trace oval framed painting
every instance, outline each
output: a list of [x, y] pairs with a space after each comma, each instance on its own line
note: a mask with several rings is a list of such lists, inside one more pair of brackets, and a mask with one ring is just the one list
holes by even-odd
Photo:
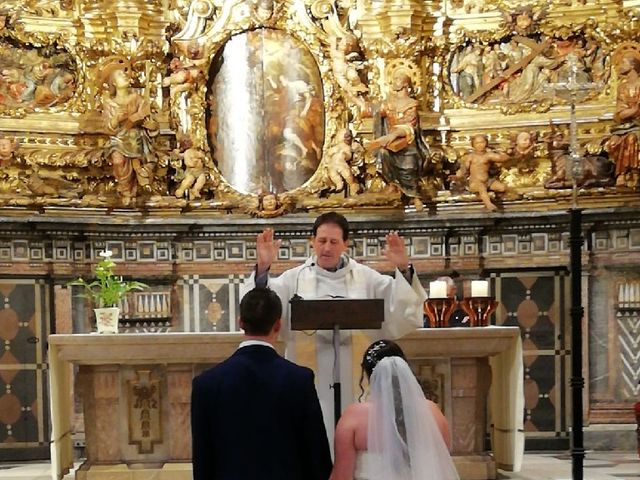
[[268, 28], [259, 28], [232, 36], [216, 54], [211, 64], [209, 77], [207, 123], [208, 141], [215, 161], [224, 179], [237, 191], [244, 194], [281, 193], [299, 188], [311, 178], [320, 163], [324, 139], [325, 117], [321, 76], [314, 57], [304, 44], [284, 31]]

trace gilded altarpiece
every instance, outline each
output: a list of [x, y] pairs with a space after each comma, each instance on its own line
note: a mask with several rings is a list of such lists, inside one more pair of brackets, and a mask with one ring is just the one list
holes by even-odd
[[[553, 364], [553, 377], [534, 379], [528, 390], [528, 438], [567, 438], [565, 362], [571, 347], [553, 335], [566, 331], [569, 316], [564, 302], [567, 255], [565, 211], [573, 205], [585, 209], [585, 305], [591, 305], [584, 323], [591, 341], [586, 366], [595, 378], [588, 385], [587, 417], [602, 423], [631, 423], [630, 405], [638, 394], [637, 315], [637, 278], [630, 273], [640, 262], [638, 119], [640, 59], [639, 14], [634, 2], [615, 0], [494, 1], [470, 0], [359, 2], [316, 0], [4, 0], [0, 8], [0, 273], [10, 283], [17, 278], [51, 278], [55, 295], [48, 310], [58, 331], [91, 331], [90, 306], [64, 286], [72, 277], [89, 274], [101, 250], [110, 248], [122, 274], [151, 283], [150, 293], [129, 300], [127, 331], [235, 331], [239, 284], [255, 260], [255, 234], [269, 224], [287, 236], [279, 254], [279, 269], [299, 263], [309, 252], [307, 227], [317, 212], [337, 208], [355, 224], [351, 254], [382, 270], [381, 239], [390, 228], [404, 234], [424, 284], [441, 273], [457, 273], [461, 286], [480, 275], [494, 275], [494, 284], [505, 296], [494, 322], [509, 325], [517, 318], [525, 340], [525, 361], [536, 373]], [[521, 304], [530, 300], [551, 316], [527, 317]], [[528, 328], [540, 333], [527, 344]]]

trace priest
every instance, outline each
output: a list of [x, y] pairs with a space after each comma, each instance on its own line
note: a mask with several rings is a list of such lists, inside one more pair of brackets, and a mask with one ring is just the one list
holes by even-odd
[[382, 338], [395, 339], [422, 326], [423, 304], [427, 296], [410, 262], [405, 246], [404, 239], [394, 231], [386, 235], [386, 245], [382, 254], [396, 268], [393, 276], [385, 275], [357, 262], [346, 254], [349, 243], [349, 224], [344, 216], [334, 211], [320, 214], [313, 225], [311, 241], [314, 254], [301, 265], [285, 271], [278, 277], [269, 276], [270, 267], [277, 257], [281, 241], [275, 239], [273, 229], [267, 228], [257, 236], [257, 264], [254, 271], [241, 287], [241, 296], [256, 286], [268, 286], [277, 293], [283, 303], [283, 318], [282, 339], [286, 341], [286, 356], [291, 360], [313, 368], [316, 374], [317, 388], [328, 433], [332, 441], [334, 420], [332, 383], [335, 364], [335, 353], [333, 349], [333, 335], [332, 331], [300, 332], [291, 332], [289, 301], [293, 298], [311, 299], [334, 298], [365, 299], [384, 299], [384, 320], [381, 329], [353, 332], [344, 330], [340, 331], [340, 369], [339, 376], [342, 389], [342, 408], [353, 402], [357, 395], [353, 390], [352, 372], [361, 368], [351, 360], [362, 354], [353, 355], [352, 348], [355, 343], [365, 347], [372, 341]]

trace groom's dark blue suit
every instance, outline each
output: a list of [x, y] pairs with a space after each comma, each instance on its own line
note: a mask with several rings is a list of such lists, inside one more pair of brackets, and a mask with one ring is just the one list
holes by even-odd
[[191, 417], [193, 448], [193, 480], [328, 480], [332, 467], [329, 446], [314, 382], [314, 372], [284, 359], [271, 347], [264, 345], [249, 345], [238, 349], [231, 357], [215, 367], [204, 372], [193, 380]]

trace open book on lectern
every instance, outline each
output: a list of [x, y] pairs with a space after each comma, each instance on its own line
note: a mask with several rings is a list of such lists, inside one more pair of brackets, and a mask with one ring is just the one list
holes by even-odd
[[299, 297], [290, 300], [291, 318], [291, 330], [333, 330], [337, 325], [341, 330], [348, 329], [379, 329], [384, 319], [384, 299], [354, 299], [340, 298], [314, 299], [306, 300]]

